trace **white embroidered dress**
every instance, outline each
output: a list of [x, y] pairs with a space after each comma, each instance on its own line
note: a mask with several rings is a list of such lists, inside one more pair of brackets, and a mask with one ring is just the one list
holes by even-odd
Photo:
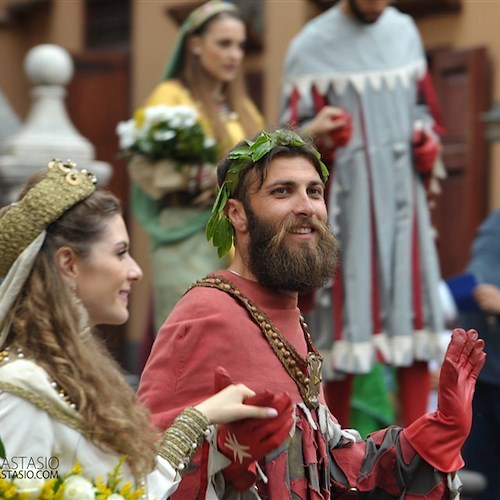
[[[84, 477], [96, 479], [99, 475], [105, 480], [107, 474], [118, 462], [119, 458], [114, 452], [105, 452], [94, 445], [78, 428], [80, 420], [77, 413], [67, 402], [63, 401], [53, 386], [45, 370], [30, 360], [16, 359], [12, 361], [0, 363], [0, 434], [6, 450], [6, 458], [3, 462], [4, 468], [23, 473], [29, 468], [51, 473], [56, 472], [60, 475], [69, 472], [77, 461], [81, 464]], [[167, 461], [157, 456], [157, 468], [147, 476], [145, 483], [148, 499], [166, 499], [177, 487], [180, 477]], [[128, 470], [124, 467], [125, 477]]]

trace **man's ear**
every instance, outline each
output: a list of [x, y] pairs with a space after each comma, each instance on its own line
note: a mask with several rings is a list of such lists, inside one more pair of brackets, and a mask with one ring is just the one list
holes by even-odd
[[227, 202], [225, 209], [226, 214], [234, 228], [235, 232], [243, 233], [248, 231], [248, 220], [246, 212], [241, 201], [230, 198]]
[[77, 256], [74, 250], [68, 246], [64, 246], [59, 248], [56, 252], [55, 258], [55, 262], [62, 277], [69, 285], [73, 285], [77, 276], [78, 267], [77, 264]]

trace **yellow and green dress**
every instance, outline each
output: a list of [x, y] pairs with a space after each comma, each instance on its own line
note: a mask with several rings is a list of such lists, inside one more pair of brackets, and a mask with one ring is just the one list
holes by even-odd
[[[154, 326], [157, 331], [176, 303], [191, 284], [198, 279], [226, 264], [218, 258], [216, 250], [205, 238], [205, 227], [210, 215], [210, 208], [202, 208], [192, 205], [193, 196], [181, 185], [178, 190], [170, 191], [159, 199], [155, 199], [148, 195], [143, 188], [134, 183], [132, 197], [132, 209], [139, 222], [145, 229], [151, 238], [154, 314]], [[213, 128], [200, 104], [194, 101], [189, 91], [179, 80], [171, 79], [164, 81], [157, 86], [147, 100], [144, 106], [151, 106], [163, 104], [168, 106], [183, 105], [194, 107], [199, 113], [201, 125], [207, 137], [213, 137]], [[235, 144], [247, 137], [236, 113], [229, 113], [224, 122], [229, 140], [218, 144], [218, 152], [221, 159]], [[250, 100], [246, 99], [245, 104], [257, 123], [263, 124], [263, 118]]]

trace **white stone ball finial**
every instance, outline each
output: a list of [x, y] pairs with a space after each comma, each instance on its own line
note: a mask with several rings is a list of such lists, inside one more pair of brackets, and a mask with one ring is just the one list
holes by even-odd
[[70, 54], [63, 48], [57, 45], [51, 44], [42, 44], [34, 47], [26, 55], [24, 64], [25, 72], [32, 83], [36, 85], [59, 85], [64, 86], [72, 79], [74, 66]]

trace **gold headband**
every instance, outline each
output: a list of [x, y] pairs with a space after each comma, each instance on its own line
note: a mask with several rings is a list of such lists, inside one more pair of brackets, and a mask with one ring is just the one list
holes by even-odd
[[45, 177], [28, 191], [22, 199], [12, 204], [0, 220], [0, 277], [4, 277], [18, 257], [47, 227], [74, 205], [90, 196], [96, 190], [96, 177], [85, 169], [79, 170], [73, 162], [69, 161], [52, 160], [48, 165], [49, 170]]
[[226, 1], [217, 0], [213, 0], [203, 4], [197, 8], [189, 15], [187, 20], [188, 24], [188, 32], [191, 33], [195, 31], [211, 18], [220, 13], [225, 12], [238, 13], [237, 9], [235, 5]]

